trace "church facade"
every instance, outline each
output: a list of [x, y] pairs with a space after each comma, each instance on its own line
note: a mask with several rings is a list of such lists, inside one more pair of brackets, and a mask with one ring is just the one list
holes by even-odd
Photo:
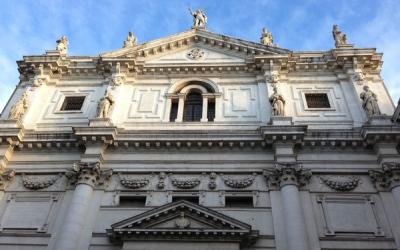
[[271, 33], [264, 29], [259, 44], [211, 32], [206, 29], [207, 18], [202, 10], [192, 12], [195, 26], [184, 32], [141, 44], [131, 31], [121, 49], [93, 56], [68, 56], [68, 38], [64, 36], [57, 40], [57, 48], [42, 55], [25, 56], [18, 63], [20, 81], [3, 111], [0, 121], [0, 249], [178, 250], [189, 249], [230, 250], [281, 249], [296, 250], [319, 249], [400, 249], [400, 165], [399, 146], [400, 138], [399, 107], [395, 107], [381, 77], [382, 55], [372, 48], [358, 48], [348, 43], [346, 35], [335, 25], [332, 31], [335, 47], [327, 51], [297, 52], [275, 46]]

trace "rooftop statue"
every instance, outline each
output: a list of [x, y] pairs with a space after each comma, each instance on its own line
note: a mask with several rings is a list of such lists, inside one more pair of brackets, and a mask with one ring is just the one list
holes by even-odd
[[338, 25], [334, 24], [336, 25], [333, 25], [333, 29], [332, 31], [333, 37], [335, 41], [335, 45], [336, 47], [340, 47], [341, 45], [345, 45], [348, 44], [347, 39], [347, 38], [346, 34], [340, 31]]
[[368, 86], [364, 86], [363, 88], [364, 92], [363, 92], [359, 95], [363, 102], [362, 101], [362, 106], [368, 116], [380, 115], [381, 114], [377, 101], [377, 95], [373, 92], [370, 90]]
[[134, 35], [133, 32], [129, 32], [128, 35], [127, 39], [124, 42], [123, 48], [124, 46], [124, 48], [128, 47], [132, 47], [137, 45], [138, 44], [138, 40], [137, 39]]
[[66, 55], [67, 53], [69, 42], [66, 36], [63, 36], [55, 42], [57, 42], [57, 45], [56, 50], [60, 52], [60, 54]]
[[11, 119], [20, 120], [23, 116], [25, 113], [28, 107], [27, 95], [28, 94], [24, 93], [20, 100], [12, 107], [10, 112], [9, 114], [9, 118]]
[[203, 10], [199, 9], [194, 12], [189, 8], [189, 11], [192, 16], [193, 16], [194, 20], [193, 28], [200, 28], [205, 29], [205, 28], [207, 21], [207, 17]]
[[262, 33], [262, 35], [260, 39], [261, 43], [268, 46], [273, 46], [273, 37], [271, 32], [270, 32], [265, 28], [263, 28]]

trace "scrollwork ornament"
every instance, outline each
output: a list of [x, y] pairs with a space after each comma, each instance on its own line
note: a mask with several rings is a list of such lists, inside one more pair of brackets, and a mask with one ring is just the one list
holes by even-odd
[[127, 188], [134, 189], [139, 189], [144, 187], [148, 185], [149, 181], [148, 179], [144, 178], [138, 179], [140, 178], [132, 179], [134, 178], [129, 178], [124, 176], [120, 176], [120, 181], [121, 185], [122, 185]]
[[205, 53], [204, 51], [198, 48], [195, 48], [191, 50], [187, 53], [187, 57], [190, 59], [194, 60], [198, 60], [204, 57]]
[[346, 176], [334, 176], [332, 177], [320, 177], [320, 178], [324, 184], [325, 183], [328, 187], [337, 191], [350, 191], [354, 189], [358, 186], [360, 179], [359, 177], [353, 176], [348, 177]]
[[200, 180], [197, 178], [190, 178], [186, 179], [172, 179], [172, 185], [178, 188], [183, 189], [191, 189], [199, 185], [200, 184]]
[[225, 186], [226, 185], [232, 188], [236, 188], [240, 189], [248, 187], [252, 185], [254, 181], [255, 177], [255, 175], [251, 176], [239, 179], [235, 179], [230, 177], [226, 177], [222, 178], [224, 179]]

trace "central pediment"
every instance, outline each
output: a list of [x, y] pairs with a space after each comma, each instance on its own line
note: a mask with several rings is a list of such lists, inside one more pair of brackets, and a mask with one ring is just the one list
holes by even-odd
[[243, 243], [248, 243], [253, 242], [258, 235], [258, 231], [252, 230], [250, 225], [244, 223], [215, 211], [186, 201], [178, 201], [151, 210], [111, 225], [111, 229], [108, 229], [107, 232], [111, 239], [118, 242], [128, 240], [161, 240], [167, 238], [179, 237], [181, 239], [195, 241], [203, 239], [207, 239], [211, 241], [225, 241]]
[[284, 49], [278, 47], [261, 44], [215, 33], [206, 30], [198, 29], [192, 29], [187, 31], [134, 46], [120, 49], [113, 51], [101, 54], [101, 58], [136, 58], [138, 61], [153, 62], [158, 59], [167, 60], [172, 58], [176, 59], [180, 53], [193, 48], [203, 48], [205, 53], [209, 53], [211, 59], [217, 54], [222, 55], [231, 56], [231, 60], [250, 58], [256, 55], [268, 55], [287, 54], [291, 52], [290, 50]]

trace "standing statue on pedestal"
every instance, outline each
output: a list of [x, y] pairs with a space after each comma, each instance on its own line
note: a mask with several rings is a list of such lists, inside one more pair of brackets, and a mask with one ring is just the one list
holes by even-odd
[[270, 32], [265, 28], [263, 28], [262, 33], [262, 35], [260, 39], [261, 43], [268, 46], [273, 46], [273, 37], [271, 32]]
[[12, 107], [10, 112], [9, 114], [9, 118], [11, 119], [20, 120], [23, 116], [25, 113], [28, 107], [27, 95], [28, 94], [24, 93], [20, 100]]
[[57, 45], [56, 50], [60, 52], [60, 54], [64, 55], [68, 54], [67, 53], [69, 42], [66, 36], [63, 36], [55, 42], [57, 42]]
[[191, 14], [194, 18], [194, 23], [193, 27], [196, 28], [200, 28], [204, 29], [206, 25], [207, 21], [207, 17], [203, 10], [197, 10], [194, 12], [189, 8], [190, 15]]
[[285, 101], [282, 95], [278, 93], [277, 88], [275, 85], [273, 88], [274, 93], [270, 98], [269, 100], [273, 109], [273, 116], [284, 116], [285, 114], [284, 109]]
[[363, 88], [364, 92], [363, 92], [359, 95], [363, 102], [362, 101], [362, 106], [368, 116], [380, 115], [381, 113], [377, 102], [377, 98], [376, 94], [371, 91], [368, 86], [364, 86]]
[[138, 43], [138, 41], [136, 37], [134, 36], [133, 32], [129, 32], [128, 35], [127, 39], [124, 42], [123, 48], [136, 46]]
[[333, 25], [333, 29], [332, 31], [333, 37], [335, 41], [335, 44], [336, 48], [340, 47], [342, 45], [347, 45], [347, 38], [346, 34], [340, 31], [338, 25], [334, 24], [336, 25]]
[[103, 98], [101, 98], [98, 104], [97, 111], [97, 118], [109, 118], [110, 112], [111, 109], [115, 101], [113, 96], [108, 90], [106, 94]]

